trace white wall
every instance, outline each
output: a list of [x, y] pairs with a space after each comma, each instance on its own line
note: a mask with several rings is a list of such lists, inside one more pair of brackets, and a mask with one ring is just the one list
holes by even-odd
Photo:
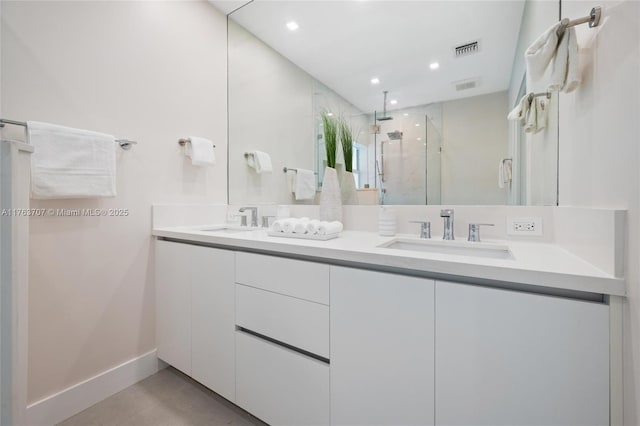
[[507, 127], [505, 118], [507, 114], [507, 91], [446, 102], [442, 105], [442, 121], [441, 198], [441, 204], [465, 205], [506, 204], [506, 189], [498, 188], [498, 162], [507, 156]]
[[[290, 181], [292, 173], [283, 174], [282, 167], [302, 168], [319, 171], [322, 179], [322, 158], [318, 158], [316, 132], [318, 128], [319, 111], [326, 108], [338, 116], [342, 114], [351, 118], [355, 132], [362, 127], [356, 118], [359, 112], [341, 97], [243, 28], [231, 20], [229, 26], [229, 138], [231, 142], [229, 155], [229, 193], [230, 201], [237, 204], [294, 203], [311, 204], [313, 200], [296, 202], [291, 191]], [[270, 155], [274, 172], [258, 174], [246, 164], [244, 153], [256, 150], [263, 151]]]
[[[138, 141], [131, 151], [117, 150], [117, 197], [108, 199], [44, 201], [32, 200], [31, 208], [126, 208], [131, 212], [128, 217], [49, 217], [32, 219], [30, 237], [29, 402], [33, 402], [155, 348], [152, 241], [150, 237], [151, 203], [226, 203], [226, 18], [205, 1], [173, 2], [44, 2], [2, 1], [2, 31], [1, 108], [4, 117], [20, 120], [38, 120], [114, 134]], [[207, 169], [194, 168], [184, 158], [177, 139], [191, 135], [205, 136], [216, 142], [217, 165]]]
[[[229, 193], [231, 202], [241, 204], [245, 203], [292, 202], [292, 198], [288, 185], [288, 176], [281, 171], [284, 166], [297, 168], [314, 169], [315, 142], [313, 138], [313, 109], [312, 104], [313, 78], [308, 74], [256, 38], [242, 27], [230, 20], [229, 25], [229, 132], [230, 145], [229, 166]], [[271, 156], [274, 172], [258, 174], [246, 164], [244, 153], [257, 150], [265, 152]]]
[[640, 234], [640, 28], [640, 3], [634, 0], [597, 2], [579, 1], [563, 1], [562, 17], [576, 18], [586, 15], [593, 6], [600, 4], [604, 7], [603, 14], [604, 20], [599, 27], [590, 29], [585, 25], [576, 28], [582, 61], [582, 86], [573, 94], [562, 94], [560, 100], [560, 204], [568, 206], [601, 207], [627, 209], [626, 276], [628, 296], [624, 309], [624, 375], [625, 381], [624, 422], [628, 425], [640, 425], [640, 244], [638, 238]]

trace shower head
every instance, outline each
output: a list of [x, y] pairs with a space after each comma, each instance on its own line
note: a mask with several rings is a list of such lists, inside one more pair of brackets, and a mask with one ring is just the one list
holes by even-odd
[[387, 134], [390, 140], [402, 140], [403, 134], [403, 132], [397, 130], [393, 132], [388, 132]]
[[378, 121], [382, 121], [393, 120], [393, 117], [387, 116], [386, 105], [387, 107], [387, 97], [388, 91], [384, 91], [383, 114], [383, 116], [379, 118], [377, 118]]

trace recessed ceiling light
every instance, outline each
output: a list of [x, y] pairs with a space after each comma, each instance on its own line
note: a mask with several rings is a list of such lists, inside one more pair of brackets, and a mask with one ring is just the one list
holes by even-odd
[[395, 105], [399, 102], [396, 100], [391, 100], [390, 103], [391, 105]]
[[404, 113], [403, 116], [405, 116], [405, 117], [410, 115], [408, 114], [410, 113]]
[[437, 62], [432, 62], [430, 65], [430, 69], [433, 70], [435, 70], [439, 68], [439, 63]]
[[420, 137], [419, 137], [415, 140], [420, 141], [423, 139]]
[[375, 77], [370, 80], [371, 84], [375, 85], [380, 83], [380, 82], [379, 78]]
[[420, 124], [418, 123], [415, 124], [416, 127], [420, 127]]
[[294, 31], [298, 29], [299, 27], [299, 26], [295, 21], [291, 21], [286, 24], [286, 25], [289, 30]]

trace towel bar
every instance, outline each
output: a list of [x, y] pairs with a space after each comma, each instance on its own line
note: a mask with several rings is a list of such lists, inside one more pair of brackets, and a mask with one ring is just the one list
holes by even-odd
[[[7, 124], [21, 126], [25, 128], [26, 135], [27, 139], [26, 142], [29, 143], [29, 133], [27, 132], [28, 126], [27, 122], [15, 121], [16, 120], [4, 119], [0, 118], [0, 128], [3, 128]], [[119, 144], [120, 147], [124, 150], [130, 150], [132, 145], [137, 144], [137, 142], [126, 139], [115, 139], [115, 142]]]
[[572, 27], [586, 23], [588, 23], [590, 28], [597, 27], [600, 23], [602, 12], [602, 8], [599, 6], [595, 6], [597, 7], [592, 8], [589, 15], [584, 17], [573, 20], [570, 20], [567, 18], [562, 19], [561, 23], [562, 25], [557, 29], [556, 34], [559, 36], [561, 36], [567, 28]]
[[[297, 173], [298, 169], [294, 168], [289, 168], [285, 166], [284, 168], [283, 166], [283, 172], [286, 173], [289, 171], [292, 171]], [[314, 175], [317, 175], [317, 172], [314, 172]]]

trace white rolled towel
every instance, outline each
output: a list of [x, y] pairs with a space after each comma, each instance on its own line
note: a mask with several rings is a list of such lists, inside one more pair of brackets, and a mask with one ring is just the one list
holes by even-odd
[[318, 228], [318, 235], [324, 235], [333, 234], [341, 232], [343, 229], [343, 224], [338, 221], [334, 221], [330, 222], [321, 222]]
[[283, 232], [283, 223], [284, 219], [278, 219], [273, 222], [270, 229], [271, 229], [272, 232]]
[[306, 230], [308, 234], [313, 235], [318, 233], [318, 228], [321, 223], [319, 220], [315, 219], [306, 223]]
[[307, 224], [309, 223], [309, 219], [307, 218], [299, 218], [301, 219], [297, 219], [294, 228], [293, 232], [297, 234], [303, 234], [307, 233]]
[[288, 219], [284, 219], [282, 222], [282, 232], [287, 233], [293, 233], [295, 225], [296, 225], [297, 221], [298, 220], [294, 218], [290, 218]]

